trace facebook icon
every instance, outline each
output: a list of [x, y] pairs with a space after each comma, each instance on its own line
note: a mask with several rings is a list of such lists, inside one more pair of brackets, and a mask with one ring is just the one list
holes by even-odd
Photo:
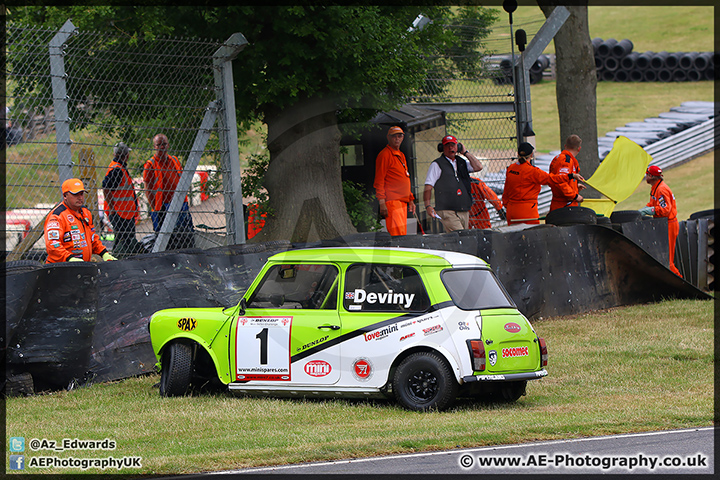
[[24, 455], [10, 455], [10, 469], [13, 470], [24, 470]]

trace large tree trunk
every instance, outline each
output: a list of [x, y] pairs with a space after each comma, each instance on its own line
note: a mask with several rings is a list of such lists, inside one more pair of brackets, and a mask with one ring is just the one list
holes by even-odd
[[339, 153], [341, 134], [337, 124], [336, 106], [333, 102], [310, 99], [296, 104], [278, 113], [266, 115], [270, 161], [265, 179], [265, 185], [268, 191], [270, 213], [261, 232], [253, 238], [252, 242], [264, 242], [274, 240], [289, 240], [293, 242], [309, 242], [341, 236], [356, 232], [347, 213], [343, 197]]
[[538, 0], [538, 4], [547, 19], [557, 5], [563, 5], [570, 11], [570, 16], [554, 38], [556, 57], [556, 94], [558, 107], [560, 128], [560, 148], [564, 143], [566, 138], [573, 133], [579, 135], [583, 139], [582, 149], [578, 156], [582, 176], [588, 178], [595, 171], [599, 164], [597, 137], [596, 98], [597, 78], [592, 43], [589, 35], [587, 2], [581, 6], [568, 6], [566, 1], [552, 2]]

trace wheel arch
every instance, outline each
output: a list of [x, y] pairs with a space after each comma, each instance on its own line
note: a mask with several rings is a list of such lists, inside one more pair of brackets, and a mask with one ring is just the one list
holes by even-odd
[[183, 333], [169, 337], [159, 347], [157, 356], [159, 360], [158, 363], [158, 371], [161, 371], [161, 361], [166, 347], [174, 343], [183, 343], [193, 347], [193, 361], [195, 365], [207, 365], [211, 364], [214, 368], [216, 377], [225, 384], [229, 383], [229, 368], [222, 369], [216, 353], [210, 347], [208, 343], [198, 336]]
[[422, 352], [433, 353], [437, 354], [446, 361], [452, 371], [458, 384], [462, 385], [460, 367], [452, 354], [446, 349], [438, 345], [417, 345], [406, 349], [399, 353], [394, 359], [388, 372], [388, 376], [386, 382], [386, 387], [392, 384], [392, 380], [399, 364], [407, 357], [415, 353]]

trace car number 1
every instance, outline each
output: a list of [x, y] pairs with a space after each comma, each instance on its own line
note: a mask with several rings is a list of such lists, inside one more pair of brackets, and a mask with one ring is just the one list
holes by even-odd
[[236, 379], [242, 381], [256, 380], [267, 381], [291, 381], [290, 356], [290, 346], [292, 317], [241, 317], [237, 319], [235, 360], [236, 368]]

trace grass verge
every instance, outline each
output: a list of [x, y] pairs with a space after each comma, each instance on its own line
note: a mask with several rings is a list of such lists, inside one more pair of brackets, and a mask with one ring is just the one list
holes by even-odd
[[[514, 404], [495, 404], [462, 400], [450, 412], [411, 413], [388, 401], [298, 400], [235, 397], [223, 394], [168, 399], [160, 398], [156, 388], [157, 374], [70, 391], [7, 400], [7, 436], [44, 439], [112, 439], [118, 443], [115, 451], [26, 452], [26, 463], [39, 454], [80, 458], [142, 456], [142, 469], [123, 469], [122, 473], [174, 474], [434, 450], [713, 425], [713, 306], [711, 301], [670, 300], [654, 304], [617, 308], [583, 315], [544, 319], [533, 322], [537, 333], [547, 339], [550, 357], [549, 377], [528, 384], [527, 395]], [[24, 473], [74, 473], [66, 469], [26, 469]]]

